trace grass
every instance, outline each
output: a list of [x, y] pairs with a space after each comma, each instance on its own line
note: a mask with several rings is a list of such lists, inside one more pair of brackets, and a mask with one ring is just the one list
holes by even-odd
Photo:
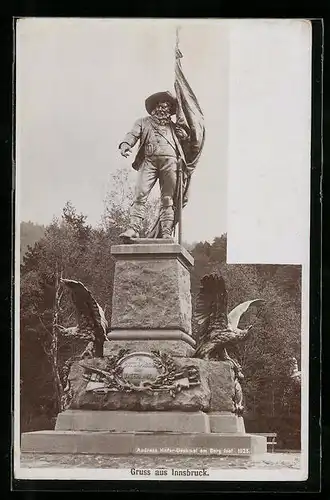
[[157, 456], [136, 455], [128, 456], [99, 455], [83, 454], [43, 454], [25, 453], [21, 455], [21, 467], [28, 468], [94, 468], [98, 469], [121, 468], [184, 468], [249, 469], [300, 469], [300, 452], [294, 452], [284, 453], [282, 452], [270, 453], [254, 458], [238, 457], [221, 457]]

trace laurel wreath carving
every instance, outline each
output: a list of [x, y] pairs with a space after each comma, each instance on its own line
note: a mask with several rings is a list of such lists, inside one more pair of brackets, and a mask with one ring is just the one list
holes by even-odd
[[[199, 372], [195, 366], [185, 367], [181, 370], [175, 363], [171, 356], [158, 350], [151, 351], [155, 366], [159, 372], [159, 374], [154, 381], [148, 380], [141, 382], [139, 386], [133, 384], [122, 378], [122, 367], [120, 362], [128, 353], [128, 349], [122, 349], [115, 355], [107, 358], [106, 369], [99, 369], [91, 365], [87, 365], [81, 361], [81, 364], [85, 370], [84, 378], [89, 381], [93, 372], [99, 374], [105, 383], [105, 387], [93, 389], [93, 393], [103, 393], [113, 390], [125, 392], [153, 392], [168, 391], [171, 397], [175, 397], [184, 387], [186, 389], [200, 384]], [[179, 381], [184, 378], [188, 379], [189, 385], [182, 386]]]

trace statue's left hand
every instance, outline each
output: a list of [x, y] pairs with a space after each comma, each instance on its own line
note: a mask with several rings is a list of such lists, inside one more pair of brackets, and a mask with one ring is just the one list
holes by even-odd
[[188, 137], [188, 135], [186, 131], [181, 127], [177, 127], [175, 128], [176, 132], [176, 133], [179, 138], [179, 139], [184, 140]]

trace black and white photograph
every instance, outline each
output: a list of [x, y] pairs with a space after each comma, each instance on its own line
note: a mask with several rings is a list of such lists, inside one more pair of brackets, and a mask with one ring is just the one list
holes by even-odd
[[309, 288], [312, 23], [302, 19], [152, 19], [16, 18], [15, 36], [16, 106], [15, 141], [16, 184], [15, 325], [14, 475], [16, 479], [215, 481], [305, 481], [308, 477]]

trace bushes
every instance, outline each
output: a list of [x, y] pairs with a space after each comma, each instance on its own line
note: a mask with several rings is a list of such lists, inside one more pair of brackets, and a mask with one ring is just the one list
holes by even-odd
[[300, 414], [289, 416], [277, 416], [273, 417], [269, 415], [250, 417], [246, 415], [244, 419], [246, 432], [251, 433], [263, 433], [272, 432], [277, 433], [277, 444], [275, 448], [276, 450], [284, 449], [299, 450], [301, 449], [300, 434]]
[[[238, 354], [245, 377], [243, 388], [247, 413], [246, 427], [253, 432], [277, 432], [279, 447], [299, 449], [300, 395], [295, 393], [291, 386], [289, 358], [296, 357], [300, 365], [300, 289], [301, 271], [300, 266], [258, 265], [227, 265], [226, 260], [226, 234], [211, 242], [198, 242], [191, 251], [195, 260], [191, 281], [193, 312], [201, 278], [205, 273], [217, 270], [223, 274], [228, 290], [230, 310], [241, 302], [257, 298], [264, 299], [265, 305], [254, 320], [254, 327], [248, 341], [238, 348]], [[56, 268], [63, 273], [63, 277], [81, 280], [91, 291], [102, 307], [110, 325], [114, 264], [110, 256], [110, 246], [119, 242], [118, 237], [123, 227], [125, 215], [120, 207], [112, 206], [107, 211], [108, 216], [104, 227], [94, 228], [87, 225], [85, 216], [77, 214], [73, 206], [67, 204], [59, 221], [55, 221], [46, 228], [44, 236], [26, 253], [21, 269], [21, 328], [20, 332], [21, 352], [21, 421], [22, 431], [51, 427], [58, 411], [55, 400], [54, 384], [49, 357], [50, 338], [55, 292]], [[75, 322], [71, 301], [64, 295], [60, 313], [63, 326], [73, 326]], [[198, 338], [198, 329], [193, 317], [193, 335]], [[251, 318], [245, 317], [241, 326], [248, 325]]]

